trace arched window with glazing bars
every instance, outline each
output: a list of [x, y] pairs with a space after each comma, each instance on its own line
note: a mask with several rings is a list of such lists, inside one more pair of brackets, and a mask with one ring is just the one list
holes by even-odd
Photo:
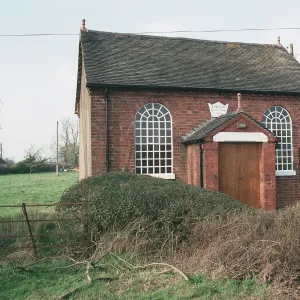
[[262, 124], [272, 132], [278, 139], [278, 143], [275, 156], [276, 160], [276, 175], [294, 175], [293, 166], [293, 158], [292, 135], [292, 121], [289, 112], [285, 108], [278, 106], [272, 106], [263, 114]]
[[137, 174], [146, 174], [164, 178], [172, 178], [173, 171], [172, 136], [172, 120], [170, 112], [164, 105], [157, 103], [148, 103], [138, 110], [135, 117], [135, 168]]

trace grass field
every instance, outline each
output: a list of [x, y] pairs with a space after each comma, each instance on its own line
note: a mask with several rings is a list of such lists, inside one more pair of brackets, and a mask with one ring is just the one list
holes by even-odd
[[85, 267], [77, 267], [63, 268], [71, 263], [55, 260], [45, 263], [41, 263], [26, 270], [2, 270], [0, 273], [0, 299], [56, 299], [69, 291], [81, 286], [81, 288], [67, 297], [62, 298], [87, 300], [94, 299], [118, 299], [137, 300], [164, 299], [168, 300], [183, 299], [216, 299], [220, 300], [235, 299], [266, 299], [268, 288], [266, 285], [260, 285], [251, 279], [243, 281], [239, 281], [230, 279], [209, 279], [202, 275], [192, 276], [188, 282], [184, 280], [179, 276], [171, 273], [165, 274], [159, 274], [158, 270], [154, 270], [134, 272], [122, 272], [121, 274], [116, 272], [105, 272], [100, 269], [91, 269], [89, 274], [92, 278], [98, 278], [90, 284], [86, 284]]
[[57, 202], [64, 191], [67, 188], [78, 181], [78, 173], [74, 171], [74, 172], [61, 172], [57, 177], [55, 173], [44, 173], [22, 174], [18, 174], [0, 175], [0, 205], [11, 205], [24, 203], [29, 204], [45, 204]]

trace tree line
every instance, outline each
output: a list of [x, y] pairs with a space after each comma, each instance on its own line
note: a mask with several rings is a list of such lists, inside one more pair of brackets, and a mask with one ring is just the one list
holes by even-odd
[[[17, 163], [10, 159], [4, 159], [5, 164], [0, 164], [0, 174], [17, 173], [53, 172], [56, 170], [56, 158], [57, 144], [55, 140], [50, 146], [51, 153], [50, 157], [44, 157], [42, 148], [38, 148], [34, 146], [30, 146], [25, 152], [25, 155], [23, 159]], [[79, 143], [79, 136], [78, 121], [67, 118], [60, 123], [60, 129], [58, 139], [58, 154], [59, 170], [61, 171], [73, 169], [78, 167]]]

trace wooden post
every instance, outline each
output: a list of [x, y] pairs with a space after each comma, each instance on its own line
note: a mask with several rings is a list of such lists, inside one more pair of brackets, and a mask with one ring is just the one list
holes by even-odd
[[35, 255], [37, 256], [37, 252], [36, 247], [33, 236], [32, 231], [31, 229], [29, 220], [27, 212], [25, 203], [22, 203], [22, 210], [26, 220], [26, 222], [28, 226], [29, 233], [31, 238], [32, 243]]

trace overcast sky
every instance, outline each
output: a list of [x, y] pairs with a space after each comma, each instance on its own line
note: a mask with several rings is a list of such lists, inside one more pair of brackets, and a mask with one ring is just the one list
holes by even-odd
[[[44, 0], [8, 1], [0, 0], [1, 7], [0, 18], [1, 22], [0, 35], [11, 34], [44, 33], [79, 33], [81, 19], [86, 18], [86, 27], [94, 30], [132, 33], [150, 31], [199, 30], [258, 28], [300, 27], [300, 0], [254, 0], [250, 1], [232, 0], [221, 1], [213, 0], [153, 0], [149, 1], [137, 0], [97, 0]], [[31, 146], [44, 147], [45, 154], [49, 154], [49, 146], [55, 138], [56, 122], [68, 117], [74, 117], [74, 107], [76, 88], [78, 49], [79, 36], [15, 37], [0, 37], [0, 97], [2, 101], [0, 116], [0, 140], [3, 144], [3, 156], [17, 161], [23, 158], [25, 150]], [[300, 51], [300, 30], [278, 31], [272, 31], [169, 34], [173, 36], [182, 36], [203, 39], [274, 44], [277, 42], [277, 36], [281, 36], [282, 45], [286, 47], [293, 42], [297, 56]]]

